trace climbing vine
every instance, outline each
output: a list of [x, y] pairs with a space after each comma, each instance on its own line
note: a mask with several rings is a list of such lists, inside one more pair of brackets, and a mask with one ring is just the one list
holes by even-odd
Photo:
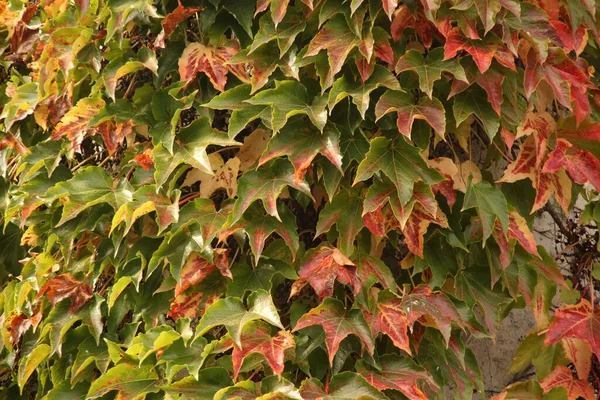
[[[600, 64], [598, 12], [594, 0], [200, 0], [176, 2], [172, 0], [0, 0], [0, 398], [87, 399], [463, 399], [488, 396], [475, 356], [466, 343], [472, 338], [495, 338], [512, 308], [530, 308], [536, 324], [516, 351], [510, 370], [517, 378], [494, 399], [596, 399], [600, 388], [600, 263], [597, 225], [600, 220], [600, 93], [596, 71]], [[549, 217], [555, 246], [541, 243], [533, 223]]]

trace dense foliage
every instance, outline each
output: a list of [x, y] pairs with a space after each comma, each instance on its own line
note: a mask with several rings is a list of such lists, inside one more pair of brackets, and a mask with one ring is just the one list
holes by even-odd
[[[535, 367], [535, 375], [523, 374], [496, 399], [596, 399], [599, 387], [600, 331], [598, 241], [600, 167], [600, 92], [594, 72], [600, 61], [600, 34], [595, 0], [257, 0], [200, 0], [178, 3], [173, 0], [0, 0], [0, 208], [3, 230], [0, 239], [0, 398], [62, 399], [359, 399], [470, 399], [474, 393], [485, 394], [477, 361], [465, 342], [470, 338], [494, 338], [510, 309], [531, 307], [537, 326], [516, 352], [510, 373]], [[553, 218], [559, 232], [555, 249], [537, 245], [531, 225], [541, 214]]]

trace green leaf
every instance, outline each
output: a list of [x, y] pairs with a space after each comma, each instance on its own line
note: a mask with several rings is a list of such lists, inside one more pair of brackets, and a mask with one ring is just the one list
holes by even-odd
[[399, 131], [408, 138], [410, 139], [413, 124], [415, 119], [425, 120], [434, 130], [440, 137], [444, 138], [446, 127], [446, 120], [444, 108], [442, 104], [437, 98], [431, 99], [425, 98], [421, 98], [415, 103], [414, 96], [397, 90], [388, 90], [378, 101], [375, 109], [375, 113], [377, 120], [381, 119], [384, 115], [390, 112], [397, 112], [397, 126]]
[[197, 378], [189, 376], [168, 385], [160, 386], [160, 388], [170, 395], [180, 395], [179, 399], [212, 400], [216, 393], [220, 390], [233, 384], [228, 372], [222, 368], [208, 368], [200, 371]]
[[263, 105], [270, 106], [272, 110], [271, 116], [269, 121], [275, 134], [285, 125], [292, 116], [302, 114], [307, 115], [313, 124], [322, 132], [327, 120], [326, 104], [328, 100], [323, 96], [316, 96], [312, 101], [309, 97], [306, 87], [298, 81], [287, 80], [285, 81], [275, 81], [275, 88], [262, 91], [246, 101], [250, 104], [255, 105]]
[[45, 398], [47, 400], [85, 400], [88, 390], [89, 385], [85, 383], [81, 382], [72, 387], [68, 380], [65, 380], [54, 386], [47, 394]]
[[465, 196], [462, 211], [467, 210], [471, 208], [475, 208], [481, 220], [483, 231], [483, 245], [492, 233], [496, 220], [498, 220], [505, 234], [508, 229], [509, 222], [507, 201], [502, 192], [496, 187], [484, 180], [473, 185], [470, 179]]
[[195, 121], [188, 126], [180, 130], [177, 136], [178, 144], [174, 149], [173, 154], [170, 154], [167, 148], [161, 144], [155, 147], [153, 151], [153, 156], [156, 169], [154, 176], [156, 181], [157, 188], [162, 186], [168, 179], [177, 166], [185, 163], [210, 175], [214, 174], [206, 151], [208, 146], [212, 145], [225, 146], [238, 146], [242, 144], [229, 138], [226, 133], [213, 129], [208, 118], [204, 117]]
[[396, 73], [400, 73], [404, 71], [413, 71], [419, 75], [419, 86], [421, 90], [427, 94], [430, 99], [433, 99], [432, 95], [434, 83], [440, 79], [443, 72], [448, 72], [453, 74], [455, 78], [468, 84], [464, 69], [456, 59], [444, 60], [444, 52], [442, 48], [435, 48], [430, 51], [425, 59], [419, 51], [413, 49], [406, 52], [398, 61], [395, 68]]
[[253, 292], [260, 289], [265, 291], [270, 292], [272, 287], [272, 281], [275, 275], [279, 274], [287, 279], [294, 280], [299, 278], [294, 268], [281, 261], [272, 259], [267, 259], [263, 258], [255, 268], [249, 265], [237, 265], [233, 270], [233, 281], [228, 284], [227, 291], [227, 296], [243, 297], [247, 291]]
[[376, 88], [383, 87], [394, 90], [401, 90], [400, 85], [396, 77], [385, 68], [376, 64], [374, 71], [366, 82], [362, 82], [352, 78], [344, 76], [336, 80], [329, 92], [328, 107], [331, 113], [335, 105], [350, 95], [353, 102], [357, 107], [363, 119], [364, 119], [370, 104], [370, 95]]
[[280, 54], [279, 58], [282, 58], [292, 45], [297, 35], [301, 33], [306, 28], [306, 23], [302, 16], [288, 12], [282, 21], [276, 27], [269, 15], [262, 16], [259, 23], [260, 28], [256, 34], [250, 48], [250, 54], [265, 44], [270, 42], [276, 39]]
[[159, 392], [157, 385], [159, 382], [157, 374], [154, 372], [152, 366], [140, 366], [127, 363], [123, 363], [117, 365], [110, 369], [104, 374], [94, 380], [87, 394], [87, 398], [91, 399], [101, 397], [110, 392], [116, 390], [120, 399], [127, 400], [133, 400], [144, 394]]
[[228, 126], [228, 133], [230, 138], [233, 138], [252, 121], [258, 118], [267, 111], [271, 112], [269, 105], [253, 105], [246, 102], [252, 97], [251, 94], [252, 89], [251, 85], [243, 84], [234, 87], [214, 97], [207, 103], [202, 106], [219, 110], [231, 110], [231, 115]]
[[295, 180], [299, 183], [303, 181], [306, 172], [317, 155], [321, 154], [327, 158], [341, 173], [342, 171], [342, 155], [340, 151], [339, 144], [340, 133], [335, 125], [330, 124], [326, 125], [322, 133], [313, 129], [301, 120], [287, 125], [283, 128], [281, 132], [270, 140], [266, 149], [261, 156], [259, 160], [259, 166], [275, 158], [283, 156], [287, 156], [294, 166], [295, 170]]
[[285, 241], [294, 258], [299, 248], [299, 238], [296, 229], [297, 226], [295, 217], [288, 207], [282, 206], [278, 207], [279, 220], [269, 215], [265, 215], [263, 210], [258, 204], [254, 203], [244, 214], [241, 220], [230, 228], [221, 231], [218, 238], [222, 241], [230, 235], [239, 230], [243, 230], [248, 237], [252, 253], [254, 254], [254, 265], [258, 264], [267, 239], [272, 233], [276, 233]]
[[294, 332], [313, 325], [321, 325], [325, 334], [325, 342], [328, 350], [330, 365], [333, 365], [333, 360], [339, 348], [341, 341], [351, 334], [357, 336], [365, 346], [368, 352], [372, 354], [374, 350], [374, 342], [371, 335], [371, 331], [360, 310], [354, 309], [346, 310], [342, 302], [333, 298], [325, 298], [320, 305], [301, 317], [296, 324], [293, 330]]
[[317, 223], [315, 236], [319, 236], [323, 233], [329, 231], [335, 223], [338, 234], [338, 246], [344, 255], [349, 256], [353, 253], [354, 247], [354, 239], [358, 233], [364, 226], [362, 218], [363, 205], [359, 190], [354, 189], [350, 191], [341, 191], [327, 203], [325, 207], [319, 214], [319, 219]]
[[363, 399], [386, 400], [389, 398], [369, 383], [364, 377], [356, 373], [347, 371], [336, 375], [332, 377], [326, 393], [322, 383], [318, 380], [314, 378], [305, 380], [300, 387], [300, 392], [305, 399], [317, 399], [346, 400]]
[[51, 353], [51, 348], [48, 344], [40, 343], [20, 362], [19, 366], [18, 375], [18, 379], [17, 379], [21, 395], [23, 393], [23, 389], [28, 380], [32, 374], [44, 360], [46, 360]]
[[59, 226], [73, 219], [83, 211], [95, 205], [102, 203], [107, 203], [116, 209], [133, 200], [133, 189], [127, 180], [114, 180], [102, 167], [90, 166], [81, 169], [69, 180], [65, 182], [60, 182], [48, 191], [45, 196], [48, 202], [60, 198], [69, 198], [64, 204], [61, 218], [57, 225]]
[[216, 326], [224, 325], [232, 338], [237, 345], [241, 347], [241, 331], [246, 323], [253, 320], [263, 320], [283, 329], [279, 316], [269, 293], [263, 290], [258, 290], [251, 295], [248, 300], [248, 310], [244, 305], [241, 299], [236, 297], [229, 297], [219, 300], [208, 307], [197, 328], [197, 336], [201, 336]]
[[239, 221], [243, 214], [251, 204], [260, 199], [267, 213], [281, 221], [281, 219], [277, 210], [276, 201], [285, 186], [289, 186], [302, 192], [312, 198], [309, 186], [306, 182], [297, 183], [294, 178], [294, 171], [292, 166], [287, 161], [279, 160], [275, 160], [254, 171], [250, 171], [244, 174], [240, 179], [238, 183], [238, 198], [234, 204], [233, 210], [229, 217], [228, 222], [230, 226]]
[[490, 140], [494, 138], [500, 126], [497, 114], [488, 100], [484, 91], [478, 88], [477, 90], [467, 90], [455, 96], [453, 108], [454, 116], [457, 127], [471, 115], [476, 116], [482, 124]]
[[354, 183], [364, 181], [372, 177], [376, 172], [381, 171], [393, 182], [396, 187], [402, 205], [406, 204], [412, 197], [414, 183], [421, 180], [430, 185], [441, 182], [443, 178], [438, 172], [428, 167], [419, 154], [418, 149], [408, 144], [403, 137], [398, 136], [391, 141], [383, 137], [374, 138], [370, 143], [370, 148], [365, 158], [358, 167]]

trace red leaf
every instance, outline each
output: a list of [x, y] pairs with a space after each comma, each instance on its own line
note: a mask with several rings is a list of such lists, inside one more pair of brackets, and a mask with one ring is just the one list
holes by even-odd
[[444, 59], [446, 60], [455, 57], [459, 51], [463, 50], [471, 55], [479, 70], [483, 75], [490, 67], [495, 54], [498, 47], [498, 43], [488, 40], [474, 40], [466, 38], [460, 33], [458, 29], [454, 29], [447, 35], [446, 44], [444, 48]]
[[39, 298], [46, 294], [51, 303], [55, 305], [62, 300], [70, 297], [71, 303], [69, 310], [73, 313], [82, 307], [93, 295], [92, 288], [86, 284], [77, 280], [69, 273], [66, 273], [52, 278], [48, 279], [41, 289], [37, 296]]
[[427, 398], [419, 387], [419, 382], [425, 382], [433, 386], [437, 386], [429, 374], [424, 369], [408, 358], [389, 354], [381, 357], [379, 361], [381, 366], [381, 369], [376, 369], [361, 360], [357, 365], [357, 372], [361, 375], [372, 385], [381, 390], [391, 389], [400, 391], [411, 400], [427, 400]]
[[89, 121], [103, 108], [105, 104], [103, 100], [99, 98], [83, 98], [72, 108], [64, 115], [60, 122], [52, 133], [51, 140], [58, 140], [66, 135], [71, 143], [75, 152], [80, 152], [83, 139], [85, 134], [93, 128], [88, 128]]
[[293, 331], [297, 331], [306, 327], [314, 325], [321, 325], [325, 333], [325, 341], [328, 351], [330, 364], [333, 365], [333, 360], [342, 340], [351, 334], [357, 336], [362, 342], [371, 355], [374, 351], [374, 343], [368, 326], [360, 310], [355, 309], [345, 310], [343, 303], [336, 299], [326, 298], [318, 307], [314, 308], [299, 319]]
[[180, 79], [186, 83], [192, 80], [199, 71], [205, 73], [215, 88], [220, 91], [224, 91], [227, 80], [227, 73], [231, 72], [244, 82], [249, 84], [250, 80], [247, 75], [245, 67], [241, 64], [227, 64], [228, 60], [234, 56], [239, 50], [239, 43], [232, 40], [217, 47], [206, 46], [200, 43], [192, 43], [186, 47], [179, 61], [179, 69]]
[[413, 209], [402, 231], [405, 237], [405, 241], [408, 248], [412, 253], [422, 258], [423, 258], [424, 237], [430, 224], [434, 223], [442, 227], [448, 227], [448, 223], [445, 214], [439, 210], [436, 215], [432, 215], [423, 209], [422, 205], [416, 205]]
[[261, 322], [254, 322], [245, 326], [242, 332], [240, 340], [242, 347], [234, 346], [232, 357], [234, 377], [236, 380], [242, 365], [244, 358], [251, 354], [256, 353], [263, 355], [275, 374], [281, 378], [284, 367], [284, 362], [285, 350], [295, 347], [293, 335], [287, 331], [279, 331], [275, 336], [271, 337], [271, 330], [268, 324]]
[[135, 162], [142, 167], [145, 171], [149, 171], [152, 166], [154, 166], [154, 162], [152, 158], [152, 150], [147, 148], [144, 152], [135, 156], [133, 161]]
[[538, 86], [541, 80], [546, 81], [551, 87], [557, 101], [564, 106], [571, 109], [571, 87], [586, 88], [590, 87], [589, 72], [585, 71], [565, 54], [562, 49], [554, 48], [549, 48], [546, 60], [542, 63], [538, 54], [533, 48], [530, 48], [526, 54], [526, 63], [524, 87], [525, 89], [525, 94], [528, 99]]
[[192, 253], [188, 258], [181, 271], [181, 281], [175, 286], [175, 295], [176, 297], [183, 293], [189, 287], [198, 285], [201, 282], [214, 271], [219, 270], [223, 276], [233, 279], [232, 275], [229, 269], [229, 261], [227, 255], [227, 251], [218, 251], [224, 249], [216, 249], [214, 256], [214, 264], [209, 262], [197, 253]]
[[514, 211], [509, 211], [509, 218], [508, 237], [511, 238], [516, 239], [523, 248], [531, 254], [535, 255], [539, 257], [540, 256], [537, 250], [537, 245], [534, 237], [531, 231], [528, 226], [526, 221], [518, 212]]
[[576, 369], [578, 377], [582, 380], [587, 380], [591, 369], [592, 361], [592, 353], [589, 344], [580, 339], [572, 338], [563, 338], [561, 342], [566, 355], [573, 363]]
[[434, 193], [440, 192], [446, 199], [448, 206], [452, 208], [456, 200], [456, 191], [454, 188], [454, 182], [452, 177], [458, 174], [458, 169], [451, 158], [439, 157], [427, 161], [428, 166], [438, 171], [446, 180], [432, 186], [430, 187]]
[[7, 132], [1, 140], [0, 138], [0, 150], [1, 150], [7, 147], [10, 147], [15, 149], [19, 155], [24, 155], [29, 153], [29, 149], [24, 145], [20, 139], [16, 137], [11, 133]]
[[318, 54], [322, 50], [326, 48], [329, 62], [329, 71], [322, 87], [327, 89], [333, 82], [333, 78], [342, 68], [347, 57], [352, 49], [360, 43], [359, 39], [353, 31], [349, 28], [345, 18], [339, 16], [332, 19], [322, 28], [312, 40], [309, 45], [306, 55], [308, 57]]
[[109, 154], [112, 154], [116, 151], [127, 135], [131, 133], [134, 125], [133, 121], [129, 120], [123, 123], [116, 123], [111, 120], [104, 122], [95, 128], [103, 139], [106, 148]]
[[425, 120], [435, 131], [439, 136], [444, 137], [446, 126], [445, 112], [441, 102], [437, 99], [422, 98], [415, 104], [414, 97], [400, 91], [388, 90], [377, 102], [375, 110], [376, 118], [379, 119], [386, 114], [393, 111], [397, 112], [397, 122], [398, 130], [404, 135], [409, 138], [411, 137], [412, 126], [415, 119]]
[[380, 292], [379, 298], [372, 314], [365, 311], [365, 315], [370, 325], [372, 334], [375, 338], [376, 334], [382, 333], [390, 337], [395, 346], [411, 355], [410, 342], [408, 336], [408, 317], [400, 299], [386, 292]]
[[409, 327], [412, 327], [416, 321], [425, 326], [432, 327], [439, 330], [448, 344], [452, 326], [452, 322], [462, 325], [462, 319], [456, 308], [447, 295], [440, 291], [433, 292], [429, 286], [422, 286], [417, 288], [410, 294], [406, 296], [402, 299], [402, 306], [405, 308]]
[[576, 380], [573, 375], [570, 369], [564, 366], [557, 366], [550, 374], [540, 381], [540, 385], [544, 391], [544, 393], [548, 393], [552, 389], [556, 387], [564, 387], [567, 391], [567, 400], [576, 400], [581, 397], [587, 400], [594, 400], [594, 389], [592, 385], [585, 380]]
[[394, 42], [400, 40], [406, 28], [412, 28], [420, 38], [424, 46], [429, 49], [432, 44], [434, 36], [440, 36], [437, 28], [432, 22], [428, 20], [422, 12], [417, 11], [417, 14], [412, 14], [409, 8], [404, 3], [395, 11], [390, 30]]
[[553, 173], [564, 167], [575, 182], [579, 184], [584, 184], [589, 181], [596, 189], [600, 191], [600, 163], [594, 155], [588, 151], [578, 149], [564, 139], [558, 139], [555, 150], [550, 153], [549, 157], [544, 166], [542, 171], [546, 173]]
[[321, 299], [332, 296], [335, 282], [336, 279], [343, 284], [352, 286], [356, 294], [361, 290], [361, 282], [356, 272], [356, 267], [352, 261], [342, 254], [342, 252], [336, 248], [323, 246], [311, 254], [304, 264], [300, 267], [299, 274], [300, 279], [308, 282], [313, 288], [319, 297]]
[[558, 342], [563, 338], [577, 338], [587, 342], [590, 346], [593, 353], [600, 359], [600, 308], [593, 309], [592, 305], [586, 299], [582, 299], [577, 305], [566, 305], [557, 309], [555, 313], [555, 318], [548, 330], [545, 341], [546, 346]]
[[162, 22], [162, 26], [163, 28], [157, 37], [154, 43], [154, 47], [161, 48], [165, 48], [165, 39], [169, 38], [170, 36], [175, 30], [180, 23], [186, 20], [191, 16], [198, 12], [200, 12], [205, 9], [202, 7], [184, 7], [179, 1], [177, 8], [172, 12], [166, 16]]
[[392, 16], [394, 13], [399, 4], [399, 0], [382, 0], [382, 2], [383, 8], [389, 19], [392, 20]]

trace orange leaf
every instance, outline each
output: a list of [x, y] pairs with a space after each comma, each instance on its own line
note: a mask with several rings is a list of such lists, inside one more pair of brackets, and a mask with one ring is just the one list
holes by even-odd
[[67, 298], [71, 298], [71, 305], [69, 309], [72, 313], [76, 312], [79, 309], [93, 296], [92, 288], [86, 284], [77, 280], [69, 273], [66, 273], [52, 278], [48, 279], [41, 289], [37, 296], [39, 298], [46, 294], [53, 305]]
[[550, 374], [540, 381], [540, 385], [545, 393], [556, 387], [564, 387], [567, 391], [567, 400], [576, 400], [581, 397], [587, 400], [594, 400], [594, 389], [588, 381], [574, 379], [574, 378], [570, 369], [564, 366], [557, 366]]

